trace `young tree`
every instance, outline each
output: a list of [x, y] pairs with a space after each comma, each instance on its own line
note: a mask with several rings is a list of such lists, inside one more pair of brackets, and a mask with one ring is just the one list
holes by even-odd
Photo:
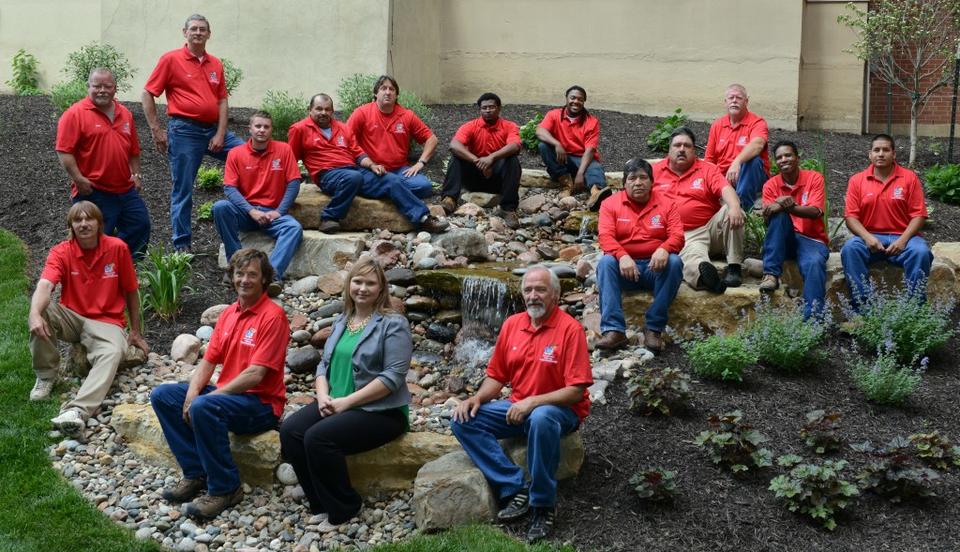
[[911, 100], [910, 149], [909, 164], [915, 163], [918, 116], [925, 103], [933, 93], [950, 82], [952, 69], [960, 38], [960, 3], [956, 0], [875, 0], [868, 11], [861, 10], [851, 3], [846, 6], [853, 14], [841, 15], [837, 20], [857, 33], [858, 38], [848, 51], [870, 64], [870, 70], [883, 81], [903, 90]]

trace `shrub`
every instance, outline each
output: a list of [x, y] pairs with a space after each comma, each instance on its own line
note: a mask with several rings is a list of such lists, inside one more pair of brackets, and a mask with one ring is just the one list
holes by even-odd
[[112, 71], [116, 85], [118, 91], [128, 91], [131, 87], [130, 81], [137, 71], [124, 54], [110, 44], [92, 42], [69, 54], [65, 65], [62, 71], [72, 80], [86, 83], [90, 73], [94, 68], [105, 67]]
[[187, 284], [192, 274], [191, 262], [193, 255], [189, 253], [177, 252], [166, 253], [162, 247], [155, 246], [148, 249], [145, 265], [138, 270], [141, 278], [141, 286], [143, 290], [142, 301], [146, 309], [151, 310], [162, 319], [175, 319], [180, 309], [182, 298], [181, 291], [191, 291]]
[[195, 182], [195, 188], [206, 191], [218, 191], [223, 185], [223, 171], [219, 166], [204, 165], [199, 168]]
[[813, 449], [816, 454], [823, 454], [840, 449], [843, 443], [843, 439], [837, 432], [841, 415], [836, 411], [827, 411], [820, 409], [806, 413], [806, 424], [800, 429], [800, 436], [804, 439], [807, 446]]
[[629, 483], [636, 491], [638, 496], [641, 500], [658, 501], [671, 501], [676, 495], [675, 472], [664, 470], [660, 468], [649, 468], [637, 472], [630, 478]]
[[938, 164], [927, 169], [924, 175], [927, 192], [929, 196], [940, 200], [946, 203], [960, 203], [960, 164]]
[[793, 456], [778, 458], [778, 465], [793, 466], [788, 475], [781, 475], [772, 479], [768, 489], [786, 502], [790, 511], [804, 514], [819, 522], [827, 529], [832, 531], [836, 526], [835, 515], [850, 504], [852, 498], [859, 494], [858, 487], [840, 477], [848, 464], [843, 460], [836, 461], [828, 460], [820, 464], [798, 463], [803, 459]]
[[688, 116], [682, 112], [682, 108], [678, 107], [672, 114], [661, 121], [656, 125], [654, 129], [647, 137], [647, 144], [654, 152], [664, 153], [668, 152], [670, 136], [675, 129], [686, 124], [688, 120]]
[[87, 96], [87, 85], [86, 81], [78, 81], [74, 80], [55, 84], [51, 89], [51, 101], [57, 109], [61, 112], [66, 110], [75, 103]]
[[647, 415], [658, 412], [663, 415], [667, 416], [671, 415], [671, 408], [675, 409], [682, 408], [690, 401], [690, 377], [679, 369], [651, 366], [631, 377], [628, 384], [627, 391], [630, 402], [630, 411]]
[[747, 344], [743, 337], [737, 334], [726, 336], [717, 334], [702, 340], [686, 342], [682, 345], [688, 356], [694, 370], [698, 375], [712, 379], [742, 381], [742, 373], [745, 368], [757, 362], [757, 356]]
[[955, 334], [955, 328], [951, 327], [950, 314], [954, 305], [953, 301], [942, 302], [933, 307], [918, 294], [905, 293], [876, 286], [876, 288], [864, 302], [859, 313], [851, 313], [851, 333], [863, 344], [873, 350], [880, 349], [891, 349], [901, 363], [913, 363], [931, 351], [947, 342]]
[[12, 88], [17, 95], [24, 96], [39, 95], [43, 93], [39, 86], [38, 60], [31, 54], [26, 52], [22, 47], [17, 52], [12, 59], [12, 78], [5, 83]]
[[288, 130], [291, 125], [304, 117], [307, 109], [308, 101], [301, 95], [294, 95], [284, 90], [267, 90], [261, 105], [261, 109], [271, 114], [272, 118], [272, 137], [276, 140], [286, 141]]
[[745, 213], [745, 220], [744, 225], [745, 239], [748, 244], [752, 244], [758, 251], [762, 251], [762, 247], [764, 242], [767, 228], [766, 224], [762, 216], [751, 210]]
[[543, 116], [541, 113], [537, 112], [533, 117], [521, 126], [520, 125], [519, 131], [521, 142], [524, 148], [534, 153], [538, 152], [538, 147], [540, 142], [536, 135], [536, 128], [542, 120]]
[[880, 350], [876, 359], [868, 360], [860, 360], [850, 369], [855, 384], [869, 400], [886, 405], [900, 405], [914, 392], [921, 382], [924, 365], [917, 369], [912, 369], [900, 365], [896, 357], [892, 352]]
[[702, 431], [695, 440], [694, 444], [705, 449], [715, 465], [721, 465], [728, 468], [734, 473], [745, 472], [752, 467], [759, 468], [770, 466], [772, 456], [769, 450], [758, 446], [767, 441], [767, 437], [747, 424], [740, 423], [742, 416], [742, 411], [736, 410], [725, 414], [715, 414], [708, 417], [708, 422], [713, 429]]
[[242, 69], [227, 58], [220, 58], [223, 66], [225, 85], [228, 95], [232, 95], [243, 79], [244, 74]]
[[937, 472], [921, 464], [911, 453], [909, 440], [898, 436], [891, 440], [885, 447], [875, 448], [870, 441], [850, 446], [855, 450], [866, 454], [871, 458], [857, 476], [861, 490], [868, 490], [887, 497], [894, 503], [906, 498], [923, 498], [936, 495], [931, 487], [940, 476]]
[[914, 445], [916, 457], [926, 465], [937, 470], [946, 471], [953, 467], [960, 467], [960, 446], [953, 445], [947, 437], [940, 435], [937, 430], [930, 433], [918, 433], [909, 436], [909, 441]]
[[[342, 119], [347, 120], [354, 110], [358, 107], [373, 100], [374, 98], [372, 91], [378, 77], [374, 75], [364, 74], [354, 74], [341, 80], [337, 92]], [[397, 100], [402, 106], [413, 111], [426, 123], [431, 116], [430, 110], [414, 92], [402, 88]]]
[[214, 205], [214, 201], [207, 201], [200, 205], [197, 210], [197, 219], [200, 221], [208, 221], [213, 219], [212, 210]]
[[802, 305], [775, 308], [768, 298], [763, 298], [757, 304], [755, 317], [744, 333], [744, 337], [761, 362], [772, 366], [786, 373], [797, 374], [807, 367], [822, 361], [826, 353], [820, 346], [826, 334], [826, 323], [813, 319], [804, 321]]

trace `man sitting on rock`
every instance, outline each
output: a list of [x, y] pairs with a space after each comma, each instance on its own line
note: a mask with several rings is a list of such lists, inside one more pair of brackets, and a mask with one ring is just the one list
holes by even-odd
[[850, 178], [846, 194], [845, 217], [846, 225], [854, 235], [846, 242], [841, 251], [841, 261], [854, 308], [859, 308], [870, 295], [868, 264], [884, 261], [903, 267], [907, 292], [925, 296], [925, 286], [930, 272], [933, 256], [927, 243], [919, 234], [928, 215], [922, 187], [916, 173], [897, 164], [894, 138], [885, 134], [878, 134], [872, 140], [869, 155], [871, 166]]
[[684, 246], [684, 231], [678, 207], [667, 191], [653, 191], [653, 172], [649, 163], [642, 159], [632, 159], [624, 166], [624, 191], [616, 193], [602, 203], [598, 223], [599, 244], [605, 253], [597, 265], [596, 279], [600, 297], [602, 338], [596, 344], [597, 348], [605, 350], [617, 350], [627, 343], [621, 292], [623, 288], [653, 290], [654, 300], [645, 313], [644, 346], [655, 353], [663, 349], [661, 334], [667, 323], [669, 307], [676, 295], [683, 278], [683, 263], [678, 254]]
[[246, 145], [232, 149], [227, 156], [224, 174], [224, 190], [227, 200], [220, 200], [213, 207], [214, 222], [224, 246], [226, 258], [230, 259], [241, 247], [239, 231], [260, 231], [277, 241], [269, 258], [276, 271], [274, 280], [270, 282], [267, 291], [272, 298], [282, 291], [282, 278], [301, 242], [303, 233], [300, 223], [288, 213], [299, 192], [300, 174], [297, 162], [288, 144], [272, 140], [272, 116], [264, 111], [257, 111], [250, 118], [250, 139]]
[[[67, 215], [68, 240], [59, 243], [51, 249], [32, 298], [28, 318], [30, 334], [29, 345], [37, 379], [29, 398], [34, 401], [48, 398], [56, 380], [60, 359], [57, 340], [83, 344], [92, 368], [74, 398], [64, 404], [59, 415], [52, 419], [53, 426], [69, 436], [81, 435], [88, 419], [96, 412], [106, 395], [129, 345], [137, 346], [145, 353], [150, 350], [142, 336], [137, 277], [129, 249], [121, 239], [104, 235], [103, 217], [98, 207], [90, 201], [80, 200], [71, 207]], [[129, 313], [130, 334], [124, 336], [124, 309]], [[61, 286], [59, 303], [50, 300], [57, 283]]]
[[761, 292], [770, 293], [778, 288], [784, 259], [796, 259], [803, 280], [804, 318], [821, 315], [824, 308], [826, 281], [826, 265], [829, 255], [828, 242], [823, 217], [826, 206], [826, 199], [823, 176], [814, 170], [800, 170], [798, 149], [795, 143], [788, 141], [780, 141], [773, 148], [775, 161], [780, 173], [768, 180], [763, 186], [763, 215], [768, 227], [762, 249], [764, 275], [759, 287]]
[[769, 162], [767, 150], [768, 128], [765, 120], [747, 109], [749, 100], [745, 88], [739, 84], [730, 84], [725, 92], [724, 101], [728, 113], [715, 120], [711, 125], [704, 159], [716, 165], [735, 189], [743, 209], [747, 211], [751, 209], [763, 185], [768, 178]]
[[[688, 127], [680, 127], [671, 134], [668, 157], [654, 165], [655, 191], [668, 191], [677, 203], [684, 229], [685, 244], [680, 253], [683, 264], [684, 279], [692, 289], [705, 289], [714, 293], [723, 293], [727, 287], [736, 287], [742, 284], [741, 265], [743, 259], [744, 217], [736, 192], [727, 182], [714, 164], [696, 158], [695, 134]], [[710, 255], [725, 253], [728, 264], [725, 276], [721, 278], [719, 273], [710, 260]]]
[[560, 196], [565, 197], [581, 192], [589, 185], [590, 193], [587, 206], [590, 210], [597, 211], [602, 201], [613, 192], [607, 186], [603, 168], [600, 163], [599, 151], [600, 125], [598, 119], [587, 111], [584, 105], [588, 97], [584, 88], [574, 84], [565, 93], [566, 105], [549, 111], [536, 129], [536, 136], [540, 140], [539, 152], [551, 179], [560, 182], [562, 189]]
[[[556, 472], [560, 459], [560, 437], [576, 430], [589, 412], [590, 402], [587, 387], [593, 383], [583, 328], [574, 318], [557, 308], [560, 292], [559, 279], [546, 266], [532, 266], [524, 275], [520, 285], [527, 312], [512, 315], [504, 322], [487, 370], [487, 375], [476, 395], [459, 404], [453, 414], [452, 430], [464, 449], [489, 482], [501, 505], [497, 517], [501, 522], [518, 519], [533, 510], [526, 537], [531, 543], [548, 537], [554, 525], [556, 493]], [[527, 470], [531, 476], [529, 486], [525, 481], [523, 469], [513, 464], [498, 443], [497, 438], [527, 437]], [[510, 400], [500, 400], [500, 392], [505, 385], [511, 385]]]
[[[238, 296], [238, 301], [227, 307], [219, 317], [203, 358], [193, 373], [190, 382], [163, 384], [153, 390], [150, 399], [168, 444], [183, 472], [183, 477], [176, 486], [162, 490], [162, 497], [170, 502], [184, 502], [192, 499], [206, 489], [209, 493], [184, 506], [183, 513], [194, 518], [213, 518], [225, 509], [241, 502], [244, 494], [237, 467], [232, 458], [228, 433], [251, 434], [276, 429], [285, 404], [284, 365], [290, 329], [284, 310], [268, 298], [265, 288], [273, 279], [273, 270], [265, 253], [249, 248], [237, 251], [230, 260], [229, 272]], [[218, 363], [222, 368], [216, 386], [209, 384]]]
[[451, 214], [456, 210], [462, 187], [469, 190], [501, 194], [500, 208], [506, 226], [514, 229], [520, 226], [516, 211], [519, 200], [518, 194], [521, 171], [519, 156], [521, 145], [518, 125], [512, 121], [500, 118], [501, 100], [496, 94], [488, 92], [481, 95], [477, 101], [480, 117], [466, 123], [460, 127], [450, 143], [451, 156], [442, 191], [442, 205], [447, 214]]

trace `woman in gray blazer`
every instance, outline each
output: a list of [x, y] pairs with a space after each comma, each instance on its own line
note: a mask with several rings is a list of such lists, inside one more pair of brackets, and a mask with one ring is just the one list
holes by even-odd
[[344, 311], [334, 323], [332, 334], [326, 342], [316, 375], [317, 400], [289, 416], [281, 425], [280, 434], [283, 457], [293, 466], [313, 514], [326, 514], [327, 518], [320, 523], [320, 532], [328, 531], [356, 516], [362, 508], [362, 498], [350, 485], [345, 456], [371, 450], [395, 439], [408, 429], [410, 395], [405, 383], [412, 353], [412, 343], [408, 320], [403, 316], [392, 312], [389, 307], [389, 287], [382, 269], [371, 256], [365, 256], [356, 262], [347, 275], [343, 293]]

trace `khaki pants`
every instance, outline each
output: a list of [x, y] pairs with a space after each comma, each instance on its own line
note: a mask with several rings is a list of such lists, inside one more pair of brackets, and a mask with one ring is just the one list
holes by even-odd
[[[52, 302], [43, 314], [55, 338], [70, 343], [80, 343], [86, 348], [91, 370], [83, 382], [75, 398], [61, 406], [61, 412], [73, 408], [81, 410], [85, 417], [92, 416], [99, 407], [108, 392], [127, 347], [126, 338], [123, 329], [113, 324], [92, 320], [84, 317], [58, 303]], [[31, 334], [29, 344], [35, 373], [38, 378], [45, 380], [52, 380], [56, 378], [60, 362], [60, 354], [55, 340], [51, 342]]]
[[731, 229], [725, 220], [729, 206], [723, 205], [717, 213], [703, 226], [685, 232], [685, 244], [680, 253], [683, 264], [683, 274], [684, 280], [692, 289], [698, 289], [697, 285], [699, 278], [699, 266], [701, 262], [710, 262], [710, 255], [720, 256], [725, 254], [727, 264], [741, 264], [744, 257], [743, 249], [744, 235], [744, 228]]

